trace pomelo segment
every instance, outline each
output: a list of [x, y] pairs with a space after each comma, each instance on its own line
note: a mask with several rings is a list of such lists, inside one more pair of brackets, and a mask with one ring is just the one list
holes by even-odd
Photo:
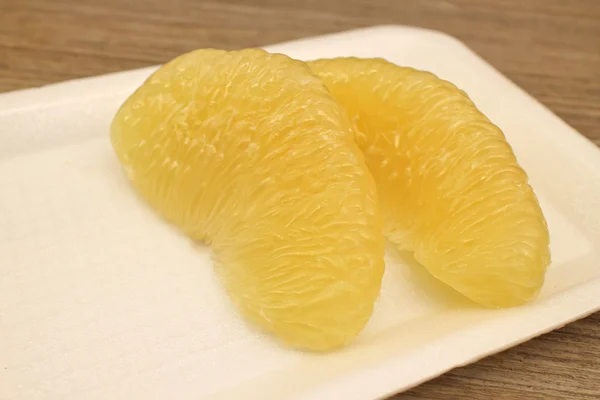
[[356, 140], [364, 154], [368, 166], [376, 181], [387, 237], [401, 249], [414, 251], [415, 259], [421, 263], [436, 277], [478, 303], [492, 307], [503, 307], [519, 305], [533, 299], [543, 284], [546, 269], [550, 261], [548, 228], [537, 199], [504, 134], [481, 113], [463, 91], [430, 73], [397, 66], [382, 59], [339, 58], [309, 62], [309, 66], [326, 84], [335, 98], [346, 110], [355, 128]]
[[217, 270], [232, 300], [245, 315], [289, 344], [313, 350], [325, 350], [345, 345], [360, 332], [368, 321], [379, 293], [383, 271], [384, 242], [374, 181], [353, 138], [352, 127], [343, 110], [331, 97], [323, 84], [305, 64], [282, 55], [271, 55], [261, 50], [225, 51], [206, 49], [182, 55], [156, 71], [120, 108], [112, 123], [111, 138], [115, 151], [135, 188], [158, 213], [196, 239], [212, 244]]

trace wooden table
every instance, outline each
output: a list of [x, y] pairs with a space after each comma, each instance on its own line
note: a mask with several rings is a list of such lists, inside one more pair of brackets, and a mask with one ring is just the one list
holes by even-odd
[[[58, 81], [161, 63], [181, 53], [197, 47], [217, 47], [229, 49], [262, 45], [364, 26], [383, 24], [406, 24], [441, 30], [458, 37], [492, 64], [586, 136], [600, 146], [600, 0], [255, 0], [194, 1], [189, 0], [0, 0], [0, 92], [45, 84]], [[405, 399], [600, 399], [600, 313], [467, 367], [460, 368], [396, 397]]]

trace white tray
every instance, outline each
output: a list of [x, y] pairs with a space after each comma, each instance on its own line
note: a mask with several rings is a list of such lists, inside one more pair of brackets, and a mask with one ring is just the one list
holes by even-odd
[[335, 354], [315, 355], [289, 350], [243, 323], [233, 310], [212, 272], [209, 249], [194, 244], [159, 219], [140, 202], [128, 184], [111, 149], [108, 135], [109, 123], [120, 103], [154, 68], [143, 69], [0, 95], [0, 399], [13, 399], [148, 399], [370, 399], [401, 391], [447, 371], [526, 340], [600, 309], [600, 150], [456, 40], [440, 33], [404, 27], [377, 27], [272, 46], [267, 49], [302, 59], [338, 56], [384, 57], [394, 62], [432, 71], [464, 88], [483, 111], [505, 131], [541, 200], [551, 231], [553, 262], [539, 300], [525, 307], [499, 311], [483, 310], [458, 297], [424, 273], [390, 253], [381, 298], [368, 328], [352, 346]]

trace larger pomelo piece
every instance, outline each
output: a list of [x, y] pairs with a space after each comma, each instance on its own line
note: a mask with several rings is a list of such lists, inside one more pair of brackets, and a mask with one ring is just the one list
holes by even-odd
[[382, 59], [342, 58], [310, 62], [309, 66], [326, 84], [334, 96], [345, 108], [354, 125], [357, 142], [376, 181], [387, 235], [400, 249], [414, 251], [415, 258], [435, 276], [478, 303], [493, 307], [515, 306], [531, 300], [540, 290], [550, 258], [548, 229], [537, 199], [524, 172], [500, 129], [486, 118], [463, 91], [430, 73], [397, 66]]
[[382, 280], [384, 243], [374, 181], [353, 138], [352, 127], [343, 110], [332, 98], [324, 85], [305, 64], [282, 55], [272, 55], [260, 50], [228, 52], [208, 49], [195, 51], [179, 57], [159, 69], [123, 104], [113, 121], [111, 136], [114, 149], [136, 189], [158, 213], [193, 237], [211, 243], [218, 272], [232, 300], [244, 314], [291, 345], [317, 350], [323, 350], [345, 345], [362, 330], [372, 313]]

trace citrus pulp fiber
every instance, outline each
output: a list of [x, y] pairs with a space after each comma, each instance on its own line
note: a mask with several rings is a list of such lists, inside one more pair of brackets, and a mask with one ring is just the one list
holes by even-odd
[[549, 236], [545, 219], [524, 170], [519, 166], [512, 150], [501, 131], [482, 114], [463, 91], [430, 73], [397, 66], [382, 59], [339, 58], [309, 62], [309, 66], [326, 84], [334, 96], [346, 110], [353, 123], [357, 142], [376, 181], [386, 234], [400, 249], [414, 251], [415, 258], [436, 277], [478, 303], [493, 307], [514, 306], [533, 299], [542, 285], [549, 260]]
[[123, 104], [114, 119], [111, 129], [112, 146], [135, 188], [158, 213], [191, 236], [211, 244], [217, 269], [231, 299], [244, 314], [291, 345], [318, 351], [345, 345], [360, 332], [368, 320], [379, 292], [383, 271], [384, 242], [374, 182], [354, 141], [351, 125], [343, 110], [331, 97], [323, 84], [303, 62], [253, 49], [232, 52], [204, 49], [182, 55], [159, 69]]

